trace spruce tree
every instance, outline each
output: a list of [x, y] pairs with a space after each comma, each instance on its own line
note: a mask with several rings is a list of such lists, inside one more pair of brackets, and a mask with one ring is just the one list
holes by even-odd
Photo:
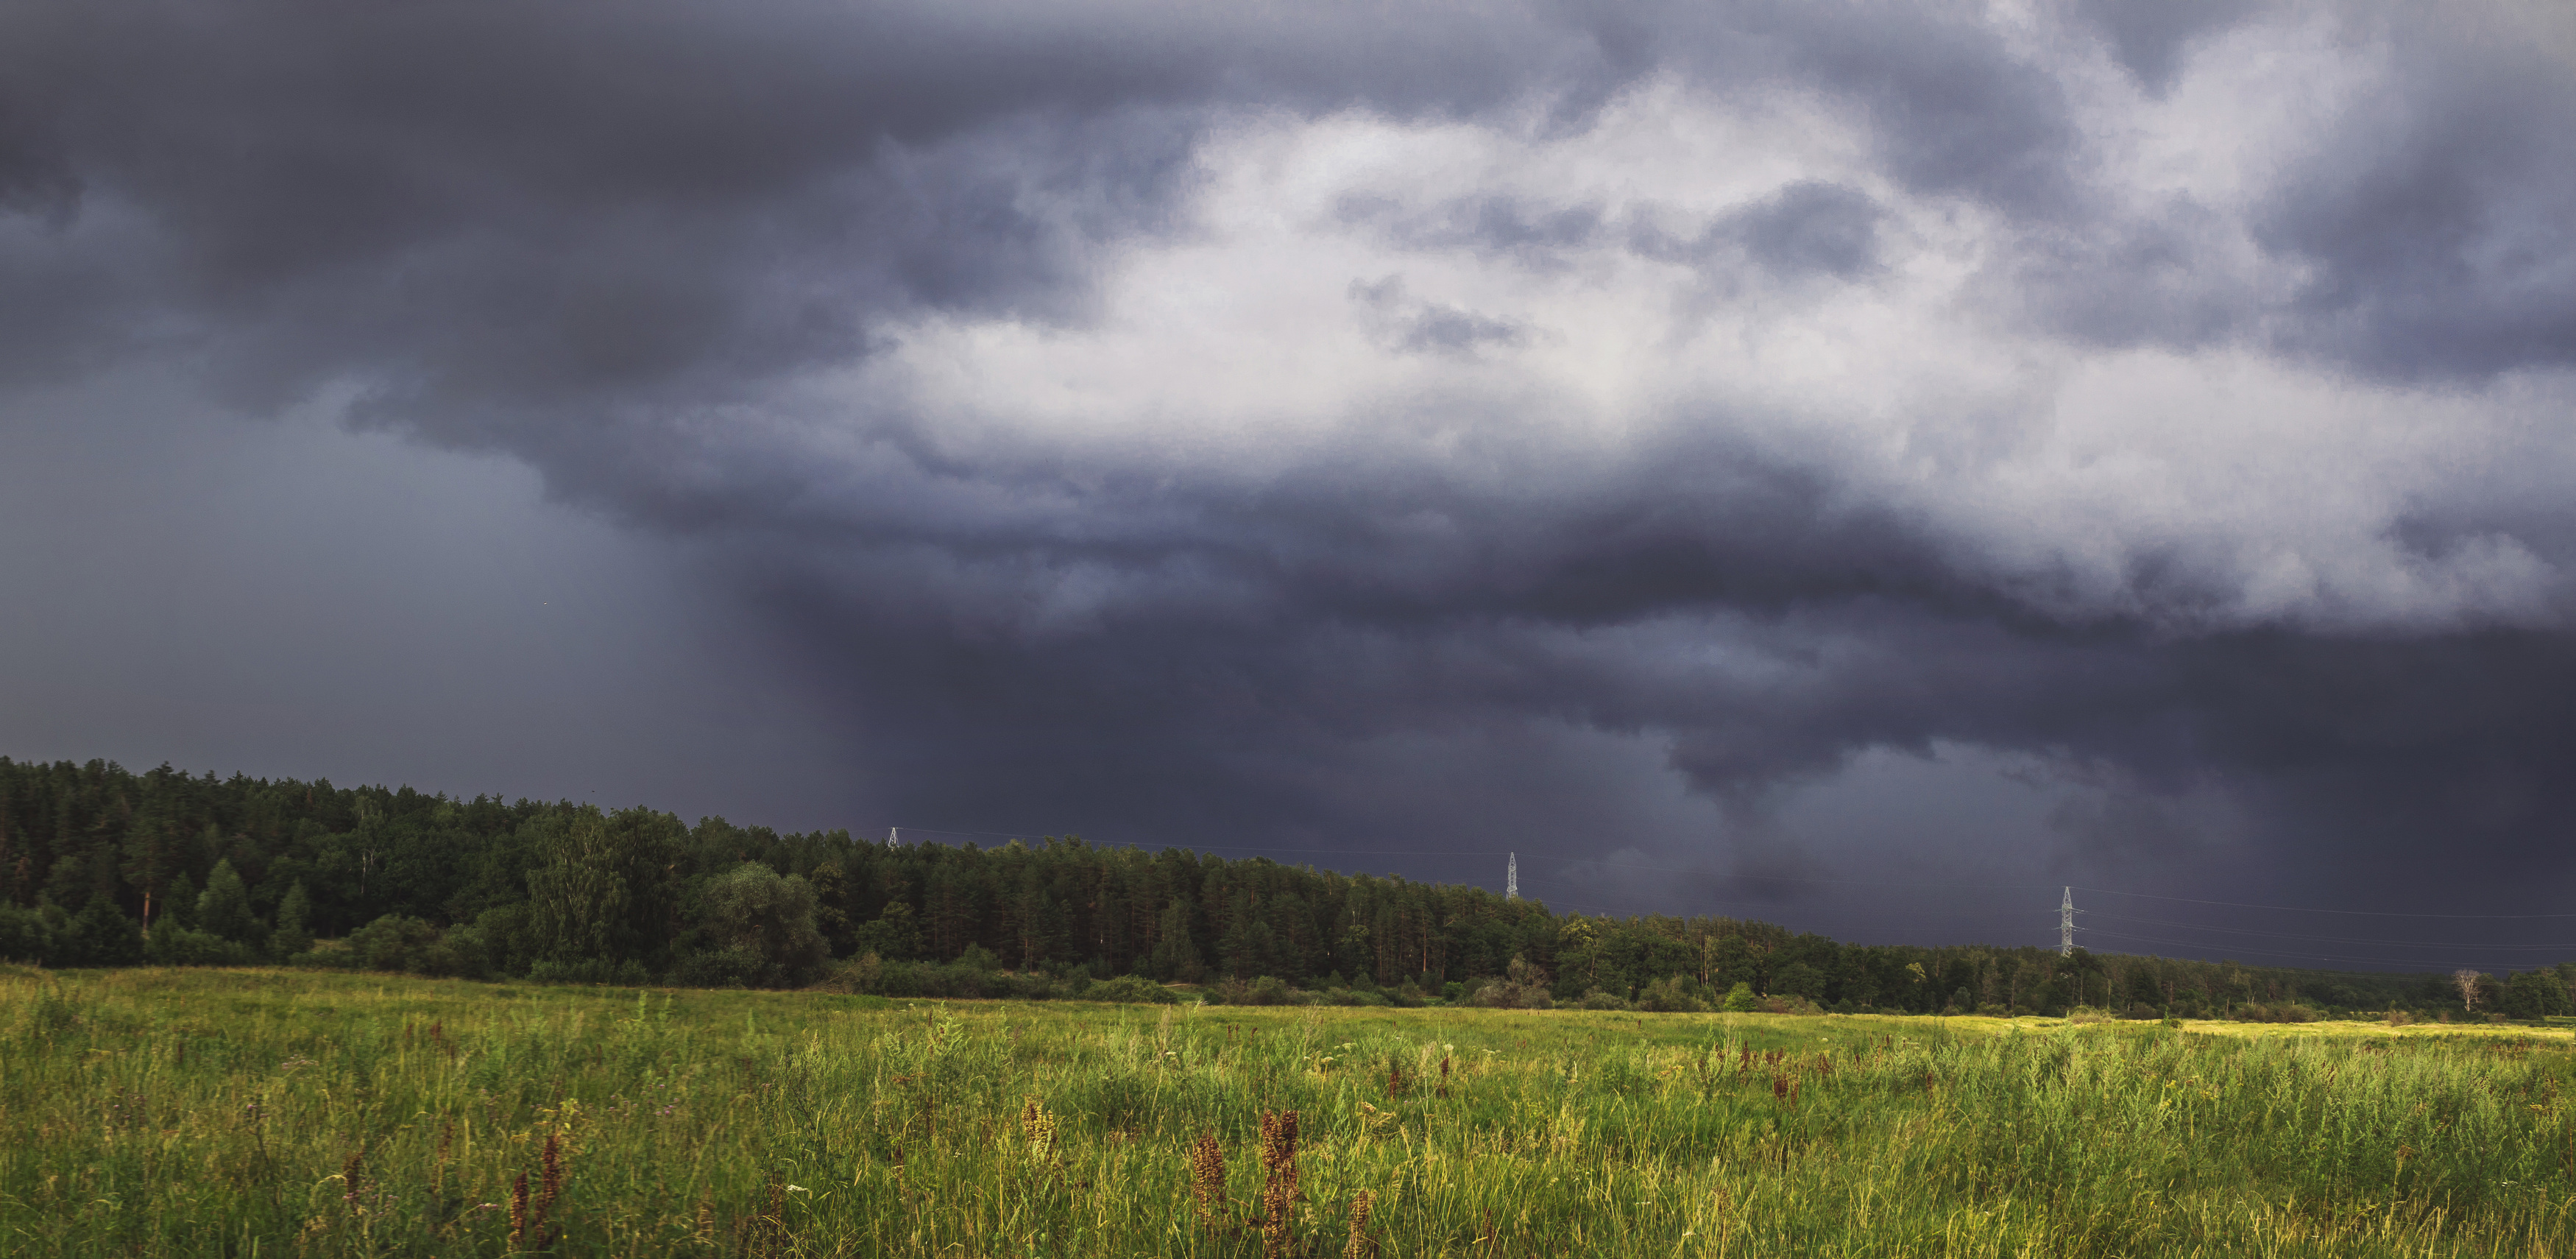
[[205, 891], [198, 898], [195, 913], [197, 928], [235, 942], [247, 940], [255, 929], [256, 921], [251, 909], [246, 888], [228, 860], [219, 861], [210, 873]]
[[306, 925], [310, 910], [309, 898], [302, 881], [297, 881], [280, 903], [269, 941], [270, 952], [280, 958], [290, 958], [310, 949], [312, 940]]
[[139, 925], [129, 917], [104, 893], [97, 893], [71, 924], [73, 964], [91, 966], [123, 966], [136, 964], [144, 960], [144, 939]]

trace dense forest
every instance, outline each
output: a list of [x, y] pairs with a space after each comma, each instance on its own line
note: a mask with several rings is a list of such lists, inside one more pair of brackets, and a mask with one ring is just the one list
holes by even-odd
[[[1040, 844], [891, 846], [835, 831], [785, 834], [708, 817], [691, 827], [668, 813], [298, 782], [0, 759], [0, 957], [58, 967], [272, 962], [583, 982], [788, 986], [825, 977], [868, 991], [1030, 995], [1122, 993], [1169, 1000], [1162, 983], [1201, 983], [1211, 1000], [1457, 1001], [1685, 1010], [1755, 997], [1778, 1009], [2058, 1012], [2079, 1004], [2128, 1013], [2308, 1018], [2320, 1010], [2471, 1011], [2451, 976], [2319, 972], [2030, 948], [1850, 945], [1764, 923], [1716, 917], [1562, 915], [1480, 889], [1050, 838]], [[2564, 1014], [2574, 967], [2476, 981], [2474, 1013]]]

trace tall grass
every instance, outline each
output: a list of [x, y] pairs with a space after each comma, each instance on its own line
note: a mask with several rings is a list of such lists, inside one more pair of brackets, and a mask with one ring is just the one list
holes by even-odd
[[0, 972], [0, 1252], [25, 1255], [957, 1254], [962, 1255], [2531, 1255], [2576, 1245], [2576, 1138], [2567, 1040], [2390, 1033], [2242, 1037], [2105, 1025], [2035, 1029], [1917, 1019], [955, 1004], [902, 1006], [845, 996], [540, 988], [261, 971]]

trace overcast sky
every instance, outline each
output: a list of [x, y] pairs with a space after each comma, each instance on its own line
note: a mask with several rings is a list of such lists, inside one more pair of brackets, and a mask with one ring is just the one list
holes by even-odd
[[1967, 4], [347, 4], [18, 2], [0, 26], [0, 753], [664, 807], [786, 827], [1064, 833], [1495, 885], [1516, 850], [1525, 891], [1565, 909], [1740, 913], [1861, 940], [2054, 942], [2058, 886], [2078, 884], [2097, 949], [2511, 965], [2576, 939], [2576, 921], [2295, 916], [2140, 897], [2445, 914], [2576, 914], [2576, 213], [2576, 19], [2562, 3], [2273, 5], [2240, 0]]

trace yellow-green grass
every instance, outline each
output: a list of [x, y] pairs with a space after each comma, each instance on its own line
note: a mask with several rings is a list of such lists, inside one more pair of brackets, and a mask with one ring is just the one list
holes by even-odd
[[[562, 1186], [544, 1225], [560, 1254], [1312, 1255], [2531, 1255], [2576, 1247], [2576, 1125], [2566, 1103], [2576, 1066], [2564, 1033], [2317, 1025], [2255, 1029], [1994, 1020], [886, 1002], [849, 996], [554, 988], [283, 971], [135, 971], [55, 974], [0, 970], [0, 1252], [15, 1255], [495, 1255], [508, 1253], [513, 1182], [528, 1176], [530, 1215], [544, 1204], [544, 1146], [554, 1138]], [[1260, 1230], [1262, 1112], [1298, 1111], [1297, 1196], [1282, 1229]], [[1213, 1133], [1227, 1161], [1221, 1201], [1204, 1213], [1193, 1200], [1188, 1149]], [[1356, 1244], [1347, 1218], [1363, 1191], [1375, 1206]]]

